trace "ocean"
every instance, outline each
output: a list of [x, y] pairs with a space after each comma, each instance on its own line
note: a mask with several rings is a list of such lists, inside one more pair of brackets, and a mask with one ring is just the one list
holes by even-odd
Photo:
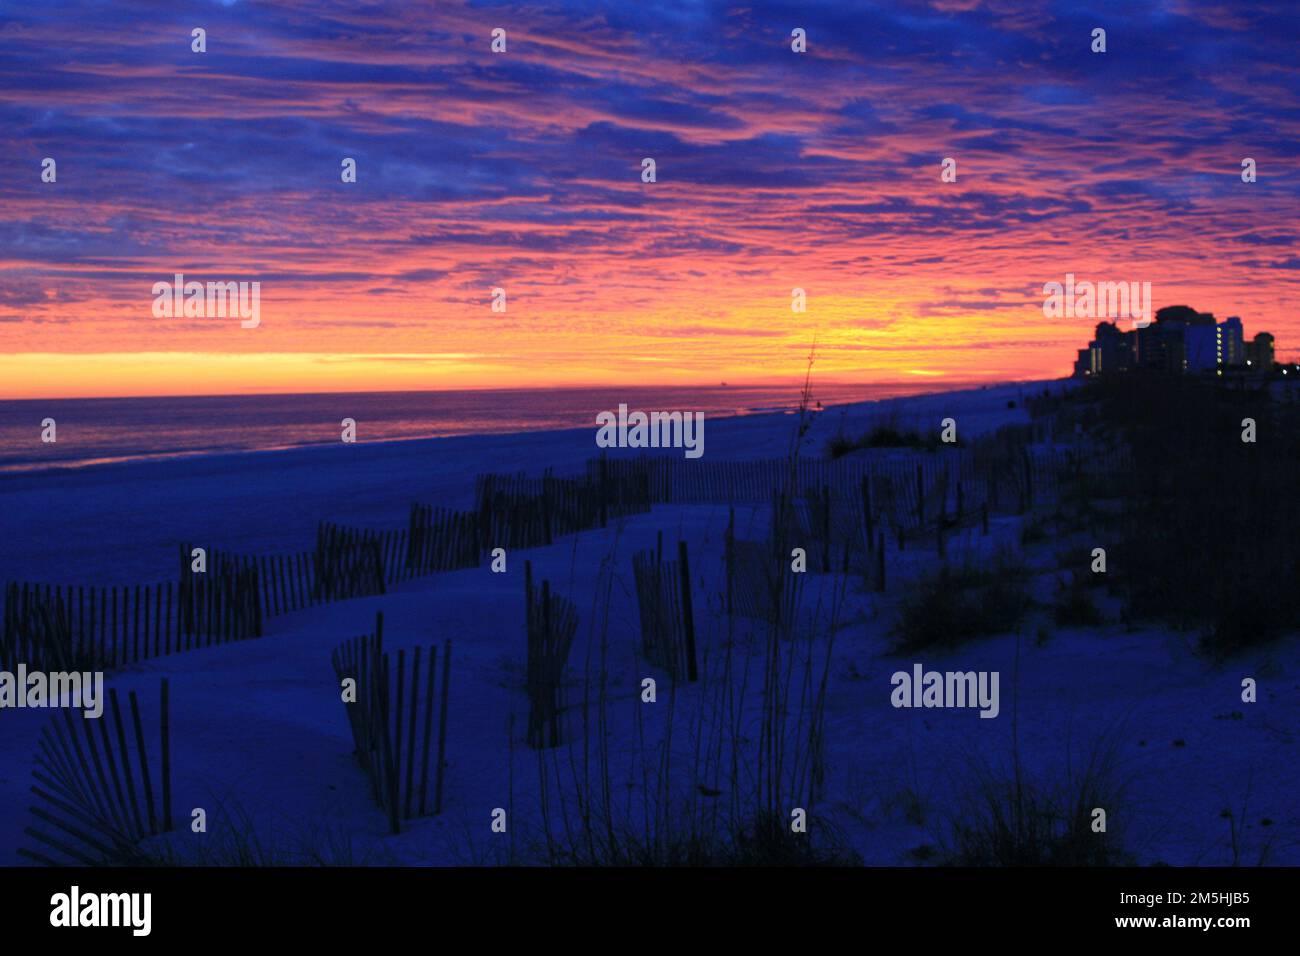
[[[493, 434], [595, 426], [595, 415], [602, 410], [616, 411], [620, 403], [645, 411], [699, 411], [712, 418], [798, 409], [801, 382], [788, 386], [624, 387], [352, 393], [0, 401], [0, 473], [167, 457], [279, 449], [340, 442], [342, 419], [355, 419], [357, 440], [368, 442], [478, 434]], [[936, 391], [953, 383], [911, 382], [892, 384], [854, 385], [813, 385], [813, 399], [824, 407]], [[43, 420], [54, 418], [56, 442], [42, 442]]]

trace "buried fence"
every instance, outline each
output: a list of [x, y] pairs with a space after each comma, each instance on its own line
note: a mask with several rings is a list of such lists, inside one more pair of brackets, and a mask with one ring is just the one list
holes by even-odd
[[41, 733], [33, 773], [32, 794], [37, 798], [30, 811], [37, 822], [24, 828], [24, 834], [36, 843], [38, 848], [18, 847], [20, 855], [43, 865], [91, 865], [130, 862], [140, 841], [172, 830], [171, 764], [168, 680], [161, 680], [157, 749], [151, 758], [136, 692], [129, 693], [130, 729], [125, 726], [116, 690], [108, 690], [108, 705], [97, 719], [71, 709], [60, 709]]
[[902, 494], [911, 494], [913, 489], [903, 479], [910, 480], [919, 467], [928, 488], [941, 467], [949, 467], [948, 460], [965, 458], [961, 448], [941, 453], [926, 454], [910, 452], [888, 457], [881, 456], [849, 460], [805, 457], [746, 460], [687, 460], [658, 455], [605, 460], [598, 458], [587, 460], [587, 473], [590, 478], [603, 466], [613, 479], [644, 481], [653, 503], [699, 504], [722, 503], [764, 503], [782, 489], [800, 496], [827, 487], [838, 497], [855, 497], [862, 477], [870, 475], [877, 480], [897, 481]]
[[843, 506], [858, 507], [865, 503], [868, 522], [925, 533], [940, 516], [979, 514], [984, 507], [995, 513], [1024, 513], [1040, 499], [1054, 494], [1059, 480], [1077, 471], [1114, 471], [1110, 453], [1081, 443], [1057, 444], [1048, 422], [1006, 426], [965, 443], [925, 451], [912, 448], [874, 448], [842, 458], [799, 457], [750, 460], [689, 460], [666, 455], [589, 459], [586, 464], [587, 479], [642, 483], [651, 503], [702, 504], [764, 504], [781, 491], [799, 500], [824, 495]]
[[648, 511], [650, 505], [644, 480], [609, 478], [597, 482], [546, 475], [539, 479], [487, 475], [479, 477], [479, 507], [475, 512], [456, 512], [413, 505], [408, 529], [389, 531], [359, 530], [321, 521], [312, 553], [248, 556], [205, 550], [182, 544], [179, 549], [180, 581], [143, 585], [93, 587], [12, 582], [4, 587], [3, 629], [0, 633], [0, 664], [23, 662], [48, 669], [78, 661], [88, 666], [111, 668], [178, 651], [262, 635], [264, 619], [331, 601], [384, 594], [388, 585], [420, 574], [477, 566], [482, 549], [550, 543], [554, 535], [601, 526], [612, 516]]
[[[772, 527], [779, 530], [779, 537], [791, 547], [803, 547], [807, 570], [826, 573], [861, 568], [871, 549], [868, 514], [870, 480], [864, 477], [862, 498], [839, 498], [832, 495], [827, 485], [818, 492], [808, 488], [801, 499], [778, 492], [773, 502]], [[729, 523], [734, 525], [734, 508]]]
[[20, 661], [45, 670], [103, 670], [190, 649], [260, 636], [262, 632], [262, 607], [256, 568], [223, 558], [200, 574], [187, 571], [180, 581], [147, 585], [94, 587], [9, 582], [4, 589], [3, 630], [0, 634], [0, 665], [10, 669]]
[[479, 513], [474, 511], [465, 512], [412, 503], [406, 538], [406, 569], [410, 576], [473, 568], [479, 565], [480, 549]]
[[[550, 545], [558, 532], [551, 496], [559, 493], [559, 486], [569, 484], [567, 479], [530, 478], [522, 474], [512, 475], [486, 474], [475, 477], [475, 507], [480, 535], [479, 549], [498, 547], [510, 549]], [[599, 522], [598, 505], [592, 496], [579, 496], [569, 505], [580, 521], [586, 516], [592, 528]]]
[[725, 548], [725, 608], [727, 615], [772, 623], [782, 634], [792, 634], [802, 592], [803, 574], [790, 573], [790, 555], [778, 536], [765, 541], [739, 540], [734, 534], [734, 513], [726, 531]]
[[178, 631], [189, 641], [187, 645], [220, 643], [262, 636], [263, 606], [259, 581], [262, 576], [253, 561], [213, 550], [206, 555], [206, 571], [194, 572], [190, 557], [194, 549], [182, 546], [177, 608]]
[[604, 466], [605, 459], [596, 459], [595, 471], [584, 476], [556, 477], [549, 469], [541, 476], [491, 474], [477, 475], [475, 481], [475, 509], [479, 517], [480, 548], [523, 548], [551, 545], [555, 537], [606, 526], [609, 519], [648, 512], [652, 504], [647, 476], [640, 473], [621, 473]]
[[[358, 761], [369, 779], [374, 800], [385, 810], [392, 834], [400, 833], [402, 821], [442, 811], [450, 675], [451, 641], [444, 642], [440, 673], [437, 645], [413, 648], [408, 689], [406, 650], [398, 650], [395, 663], [383, 648], [383, 615], [378, 613], [374, 634], [353, 638], [336, 648], [331, 659], [341, 687]], [[436, 736], [432, 801], [429, 792], [429, 769]]]
[[531, 562], [525, 562], [525, 621], [527, 650], [525, 688], [530, 703], [526, 739], [528, 746], [537, 749], [557, 746], [562, 742], [561, 717], [563, 710], [563, 672], [577, 632], [578, 618], [576, 606], [566, 598], [552, 593], [549, 581], [542, 581], [540, 589], [534, 590]]
[[[1059, 500], [1063, 483], [1115, 479], [1133, 468], [1128, 450], [1099, 447], [1080, 437], [1069, 445], [1052, 444], [1050, 431], [1038, 424], [1005, 427], [962, 446], [929, 453], [893, 450], [845, 459], [711, 461], [658, 457], [589, 459], [581, 476], [479, 475], [475, 481], [475, 510], [464, 512], [413, 504], [407, 529], [388, 531], [353, 529], [322, 521], [312, 553], [239, 556], [211, 550], [201, 573], [190, 564], [195, 549], [182, 547], [180, 582], [108, 587], [59, 586], [16, 582], [5, 585], [0, 665], [27, 664], [52, 669], [112, 668], [178, 651], [262, 635], [264, 619], [330, 601], [384, 594], [389, 584], [429, 573], [475, 567], [486, 549], [551, 545], [556, 536], [605, 526], [610, 518], [647, 512], [653, 503], [764, 503], [785, 492], [792, 500], [799, 541], [806, 542], [809, 569], [874, 572], [883, 590], [883, 534], [901, 550], [911, 541], [934, 542], [942, 556], [947, 531], [980, 521], [987, 532], [989, 513], [1024, 512]], [[728, 574], [752, 575], [756, 555], [742, 546], [728, 563]], [[757, 614], [771, 603], [741, 595], [742, 613]]]
[[272, 618], [318, 604], [316, 593], [316, 555], [308, 551], [297, 554], [235, 554], [209, 549], [205, 558], [209, 570], [200, 572], [194, 570], [194, 548], [189, 545], [181, 545], [181, 583], [183, 588], [188, 581], [200, 581], [214, 570], [220, 572], [228, 567], [255, 574], [257, 582], [257, 613], [264, 618]]
[[407, 528], [387, 530], [356, 529], [326, 522], [318, 526], [315, 600], [326, 601], [383, 594], [387, 585], [436, 572], [478, 567], [482, 541], [479, 512], [461, 512], [415, 503], [411, 506]]
[[648, 662], [667, 671], [674, 681], [683, 680], [696, 681], [698, 677], [695, 630], [690, 588], [690, 574], [686, 542], [679, 542], [679, 560], [664, 561], [662, 551], [662, 532], [659, 532], [657, 549], [639, 551], [633, 555], [633, 568], [642, 634], [641, 653]]
[[386, 572], [386, 566], [385, 536], [377, 531], [349, 528], [323, 521], [318, 526], [315, 556], [316, 573], [314, 595], [315, 601], [324, 602], [384, 594], [390, 576]]
[[912, 530], [923, 527], [939, 513], [974, 509], [986, 505], [1022, 510], [1024, 468], [1010, 469], [1000, 460], [963, 447], [934, 453], [908, 452], [849, 460], [812, 458], [735, 461], [707, 461], [645, 456], [612, 460], [592, 459], [586, 464], [589, 478], [604, 469], [612, 479], [644, 484], [651, 502], [685, 504], [765, 504], [782, 492], [799, 501], [829, 499], [837, 510], [849, 508], [854, 526], [862, 522], [864, 507], [871, 523]]

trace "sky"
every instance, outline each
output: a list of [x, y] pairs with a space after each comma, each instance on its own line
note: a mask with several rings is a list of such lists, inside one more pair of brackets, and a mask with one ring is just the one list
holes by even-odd
[[[1066, 376], [1097, 319], [1045, 317], [1043, 286], [1071, 274], [1090, 281], [1150, 282], [1155, 308], [1182, 303], [1276, 334], [1281, 357], [1300, 344], [1299, 18], [1292, 3], [899, 0], [877, 3], [552, 2], [543, 4], [332, 0], [0, 3], [0, 398], [785, 381], [802, 377], [815, 343], [814, 376], [839, 382], [995, 381]], [[187, 280], [260, 282], [258, 327], [227, 317], [154, 315], [154, 285], [181, 272]], [[1241, 181], [1245, 157], [1256, 160], [1257, 182]], [[1092, 53], [1094, 28], [1106, 30], [1106, 53]], [[343, 159], [356, 160], [356, 182], [342, 182]], [[792, 311], [792, 289], [804, 289], [807, 311]], [[193, 29], [206, 30], [206, 52], [193, 52]], [[942, 181], [943, 159], [955, 159], [956, 182]], [[806, 31], [807, 52], [792, 51], [794, 29]], [[505, 30], [505, 53], [491, 51], [493, 30]], [[643, 182], [643, 159], [655, 159], [655, 182]], [[41, 181], [45, 158], [55, 160], [55, 182]], [[505, 290], [504, 312], [493, 312], [493, 288]]]

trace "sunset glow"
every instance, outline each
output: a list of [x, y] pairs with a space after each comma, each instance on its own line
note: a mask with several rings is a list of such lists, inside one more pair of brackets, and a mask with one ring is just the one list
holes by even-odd
[[[1300, 342], [1297, 174], [1293, 28], [1227, 4], [1168, 3], [1147, 9], [1048, 4], [1029, 14], [1021, 2], [893, 2], [850, 14], [803, 4], [567, 4], [563, 12], [500, 4], [420, 3], [393, 9], [315, 1], [274, 4], [33, 5], [8, 12], [0, 77], [0, 398], [567, 385], [762, 382], [801, 377], [815, 341], [817, 374], [839, 382], [986, 381], [1064, 376], [1096, 320], [1043, 318], [1043, 284], [1065, 276], [1152, 283], [1155, 308], [1184, 303], [1277, 335], [1280, 357]], [[248, 330], [231, 318], [154, 318], [150, 286], [179, 272], [198, 280], [261, 282], [261, 326]], [[1107, 27], [1109, 52], [1090, 54], [1089, 29]], [[508, 53], [489, 52], [495, 26], [509, 28]], [[808, 54], [790, 52], [793, 26], [808, 30]], [[191, 53], [190, 30], [207, 29], [207, 53]], [[958, 181], [940, 182], [942, 158], [957, 159]], [[1242, 157], [1257, 160], [1258, 182], [1241, 182]], [[57, 160], [57, 182], [41, 182], [42, 158]], [[656, 159], [657, 182], [641, 182], [642, 158]], [[357, 160], [357, 182], [340, 181], [343, 158]], [[807, 291], [807, 312], [791, 312], [793, 288]], [[506, 312], [492, 312], [492, 288], [506, 289]]]

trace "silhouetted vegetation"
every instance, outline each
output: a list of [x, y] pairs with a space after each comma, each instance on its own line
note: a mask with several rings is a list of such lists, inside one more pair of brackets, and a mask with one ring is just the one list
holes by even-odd
[[907, 448], [929, 450], [958, 445], [960, 440], [945, 446], [937, 429], [925, 434], [914, 428], [906, 428], [900, 424], [897, 414], [893, 413], [878, 420], [864, 433], [855, 438], [842, 434], [835, 435], [827, 444], [827, 456], [834, 460], [858, 450], [884, 448]]
[[1019, 625], [1031, 605], [1028, 569], [1019, 556], [1004, 551], [989, 565], [944, 565], [937, 574], [924, 579], [911, 589], [901, 602], [893, 632], [896, 641], [894, 650], [900, 653], [937, 646], [951, 646], [973, 638], [1010, 632]]
[[787, 818], [759, 811], [754, 817], [730, 830], [704, 831], [684, 827], [666, 834], [651, 834], [634, 827], [617, 828], [613, 831], [595, 831], [594, 838], [561, 843], [554, 841], [548, 851], [539, 852], [539, 859], [553, 866], [861, 866], [863, 861], [837, 830], [817, 823], [809, 834], [792, 833]]
[[[1021, 766], [1018, 753], [1014, 753], [1011, 769], [1004, 771], [976, 763], [963, 790], [965, 801], [952, 821], [951, 844], [945, 858], [949, 864], [963, 866], [1116, 866], [1130, 862], [1115, 826], [1117, 810], [1123, 803], [1123, 786], [1118, 774], [1115, 737], [1105, 737], [1095, 744], [1080, 770], [1066, 772], [1059, 782], [1030, 778]], [[1096, 811], [1103, 808], [1107, 816], [1104, 830], [1100, 830]]]
[[1052, 605], [1053, 620], [1059, 627], [1094, 627], [1104, 623], [1104, 618], [1094, 601], [1088, 587], [1088, 579], [1081, 574], [1072, 574], [1068, 583], [1060, 580]]
[[[1085, 391], [1084, 398], [1095, 403], [1098, 424], [1122, 437], [1132, 449], [1132, 474], [1115, 475], [1123, 505], [1116, 530], [1119, 539], [1109, 549], [1109, 573], [1116, 575], [1133, 616], [1166, 620], [1180, 627], [1202, 631], [1202, 649], [1219, 657], [1269, 640], [1300, 624], [1300, 566], [1295, 529], [1300, 528], [1300, 421], [1296, 407], [1274, 404], [1266, 391], [1227, 388], [1210, 381], [1135, 375], [1102, 382]], [[1255, 441], [1242, 440], [1250, 426], [1253, 421]]]

